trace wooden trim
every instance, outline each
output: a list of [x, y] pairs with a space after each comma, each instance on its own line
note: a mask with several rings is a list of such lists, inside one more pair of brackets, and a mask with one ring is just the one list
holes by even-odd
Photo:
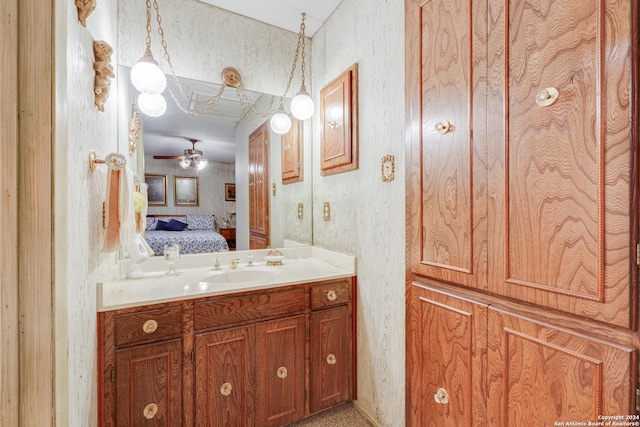
[[54, 95], [53, 91], [54, 37], [54, 18], [53, 2], [43, 2], [39, 0], [20, 0], [18, 19], [18, 79], [19, 143], [18, 188], [20, 196], [18, 204], [18, 267], [20, 335], [19, 349], [20, 353], [19, 375], [20, 379], [19, 402], [20, 426], [49, 426], [55, 424], [55, 404], [54, 391], [55, 383], [54, 356], [53, 263], [52, 199], [53, 125]]
[[2, 21], [0, 28], [0, 37], [3, 41], [0, 45], [0, 68], [3, 77], [0, 81], [0, 132], [0, 181], [2, 198], [0, 202], [0, 242], [0, 303], [0, 376], [0, 424], [18, 425], [19, 403], [15, 397], [19, 392], [19, 376], [17, 368], [19, 363], [18, 304], [18, 209], [18, 184], [17, 180], [18, 144], [18, 93], [17, 89], [18, 75], [18, 31], [17, 22], [18, 0], [3, 0], [0, 4], [0, 14]]

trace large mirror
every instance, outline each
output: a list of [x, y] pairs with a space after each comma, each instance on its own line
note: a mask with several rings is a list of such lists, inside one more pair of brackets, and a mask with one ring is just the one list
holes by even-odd
[[[204, 102], [213, 98], [219, 91], [221, 85], [197, 80], [167, 75], [168, 89], [164, 94], [167, 105], [167, 111], [160, 117], [150, 117], [138, 112], [142, 127], [129, 163], [137, 176], [160, 185], [162, 196], [149, 194], [152, 200], [148, 207], [148, 215], [186, 216], [215, 215], [220, 234], [227, 238], [232, 249], [243, 250], [254, 248], [250, 234], [250, 208], [251, 186], [255, 185], [251, 178], [249, 140], [258, 128], [267, 129], [267, 143], [265, 171], [267, 194], [268, 247], [281, 247], [289, 243], [312, 244], [311, 150], [304, 147], [303, 123], [299, 123], [299, 129], [293, 128], [290, 133], [299, 132], [294, 140], [291, 134], [282, 136], [271, 131], [267, 118], [257, 116], [252, 110], [265, 111], [273, 104], [278, 105], [279, 97], [247, 90], [243, 91], [243, 104], [236, 89], [227, 87], [213, 107], [194, 105], [193, 101]], [[118, 92], [119, 152], [129, 152], [131, 124], [137, 93], [130, 82], [130, 68], [121, 64], [118, 68]], [[283, 136], [285, 145], [284, 156], [290, 153], [292, 139], [300, 144], [300, 177], [292, 181], [283, 174]], [[206, 166], [199, 168], [195, 164], [182, 168], [181, 163], [191, 149], [202, 152], [201, 159], [206, 159]], [[190, 187], [186, 196], [181, 193], [182, 183]]]

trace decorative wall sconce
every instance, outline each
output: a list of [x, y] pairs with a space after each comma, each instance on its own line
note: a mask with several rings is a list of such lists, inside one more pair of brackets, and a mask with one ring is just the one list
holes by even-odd
[[133, 156], [136, 150], [138, 141], [143, 133], [143, 126], [142, 122], [140, 118], [138, 106], [134, 104], [132, 107], [132, 116], [128, 124], [129, 140], [129, 155]]
[[82, 26], [86, 28], [86, 21], [88, 17], [92, 14], [96, 7], [96, 0], [76, 0], [75, 3], [77, 10], [78, 14], [78, 18]]
[[395, 160], [394, 155], [384, 155], [381, 160], [382, 178], [382, 182], [390, 182], [394, 180], [395, 166]]
[[285, 92], [280, 98], [279, 102], [274, 102], [274, 96], [266, 112], [257, 111], [253, 105], [249, 103], [243, 91], [241, 75], [234, 68], [225, 68], [222, 72], [222, 79], [223, 83], [218, 93], [211, 98], [204, 101], [192, 98], [184, 89], [179, 81], [169, 55], [160, 13], [157, 0], [146, 0], [146, 48], [143, 55], [131, 71], [131, 79], [134, 86], [141, 92], [138, 98], [138, 105], [142, 113], [154, 117], [162, 115], [166, 109], [166, 102], [162, 94], [166, 87], [166, 77], [151, 54], [151, 2], [156, 14], [157, 28], [166, 61], [179, 91], [188, 101], [188, 105], [196, 108], [188, 109], [182, 106], [175, 94], [168, 88], [169, 94], [178, 107], [186, 114], [195, 115], [207, 114], [219, 100], [226, 86], [235, 88], [246, 117], [250, 118], [250, 112], [263, 119], [271, 117], [271, 129], [278, 134], [286, 134], [291, 129], [291, 120], [284, 109], [284, 101], [290, 88], [297, 65], [298, 60], [301, 56], [301, 87], [291, 102], [291, 115], [300, 120], [305, 120], [311, 117], [314, 111], [314, 104], [305, 86], [305, 25], [306, 13], [302, 13], [301, 24], [291, 70], [286, 86]]
[[111, 57], [113, 50], [111, 46], [105, 41], [95, 40], [93, 44], [95, 60], [94, 64], [95, 76], [94, 86], [95, 104], [99, 111], [104, 112], [104, 107], [109, 95], [111, 80], [115, 76], [111, 62]]

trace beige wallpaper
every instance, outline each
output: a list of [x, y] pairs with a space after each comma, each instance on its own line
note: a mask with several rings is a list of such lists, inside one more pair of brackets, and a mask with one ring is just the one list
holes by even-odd
[[[328, 21], [313, 37], [312, 71], [315, 100], [319, 99], [319, 93], [322, 88], [354, 63], [359, 63], [359, 131], [360, 165], [358, 170], [324, 177], [320, 177], [318, 161], [314, 161], [314, 206], [322, 206], [323, 202], [331, 203], [331, 221], [323, 222], [321, 208], [314, 211], [314, 245], [353, 254], [357, 257], [358, 285], [358, 406], [381, 426], [396, 427], [404, 425], [404, 341], [405, 321], [404, 288], [405, 242], [404, 149], [404, 4], [402, 0], [344, 0]], [[387, 184], [381, 180], [381, 158], [387, 154], [395, 155], [395, 180]], [[317, 125], [314, 132], [314, 158], [319, 159], [320, 133]]]
[[[104, 40], [116, 50], [116, 3], [98, 0], [96, 10], [88, 19], [86, 28], [79, 24], [74, 2], [55, 2], [56, 12], [56, 59], [55, 156], [54, 215], [55, 261], [56, 393], [56, 425], [78, 427], [97, 424], [96, 284], [115, 262], [115, 255], [100, 253], [103, 235], [101, 221], [106, 188], [105, 165], [99, 166], [92, 174], [88, 167], [88, 151], [94, 149], [100, 159], [117, 149], [116, 138], [117, 80], [112, 80], [112, 92], [105, 106], [105, 112], [99, 112], [94, 104], [93, 40]], [[118, 54], [114, 52], [112, 59], [114, 65]]]

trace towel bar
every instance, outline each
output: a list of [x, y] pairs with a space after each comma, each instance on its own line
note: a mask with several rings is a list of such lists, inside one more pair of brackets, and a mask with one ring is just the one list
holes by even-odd
[[89, 152], [89, 168], [92, 172], [96, 169], [96, 164], [105, 164], [111, 169], [115, 170], [119, 170], [123, 169], [126, 165], [126, 161], [125, 157], [121, 154], [117, 153], [111, 153], [106, 156], [104, 160], [97, 158], [95, 151], [91, 150]]

